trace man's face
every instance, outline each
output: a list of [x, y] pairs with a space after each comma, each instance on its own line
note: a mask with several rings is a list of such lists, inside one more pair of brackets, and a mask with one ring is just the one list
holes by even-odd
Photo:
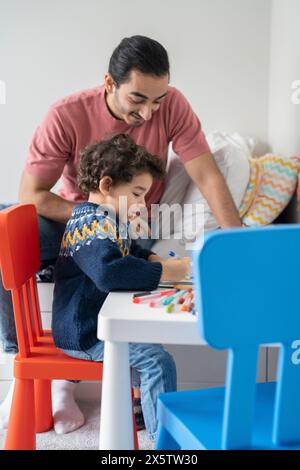
[[128, 125], [136, 127], [141, 125], [152, 118], [153, 113], [159, 109], [160, 105], [167, 96], [169, 76], [167, 75], [160, 77], [154, 77], [150, 75], [145, 75], [138, 71], [132, 70], [130, 76], [130, 80], [122, 85], [117, 89], [110, 75], [106, 74], [105, 79], [107, 95], [107, 104], [112, 112], [116, 117], [125, 121]]

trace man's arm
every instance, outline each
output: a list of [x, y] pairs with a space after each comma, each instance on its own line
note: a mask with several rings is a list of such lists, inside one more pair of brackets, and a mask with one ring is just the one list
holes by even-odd
[[20, 185], [19, 194], [19, 201], [22, 203], [30, 203], [36, 206], [38, 214], [57, 222], [66, 223], [71, 216], [72, 210], [76, 204], [69, 202], [49, 190], [56, 184], [57, 180], [47, 180], [28, 174], [30, 173], [23, 172]]
[[185, 169], [207, 201], [212, 211], [214, 216], [221, 228], [238, 227], [242, 226], [238, 211], [233, 200], [225, 180], [216, 163], [211, 153], [209, 152], [185, 163]]

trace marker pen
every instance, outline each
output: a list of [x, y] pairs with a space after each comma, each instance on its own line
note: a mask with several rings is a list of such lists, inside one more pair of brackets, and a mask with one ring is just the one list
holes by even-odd
[[177, 253], [172, 250], [170, 250], [169, 253], [169, 257], [173, 257], [173, 258], [178, 260], [182, 258], [176, 254]]
[[153, 291], [146, 291], [134, 293], [133, 295], [134, 299], [136, 297], [141, 297], [146, 295], [150, 295], [160, 292], [160, 290], [155, 290]]
[[160, 298], [165, 296], [172, 295], [174, 292], [174, 290], [167, 290], [169, 291], [160, 292], [153, 294], [145, 295], [141, 297], [136, 297], [132, 298], [132, 302], [134, 303], [138, 303], [145, 302], [149, 300]]
[[165, 300], [164, 298], [162, 303], [165, 305], [167, 305], [175, 300], [179, 297], [183, 295], [187, 291], [182, 291], [184, 290], [180, 291], [174, 294], [169, 297], [168, 296]]

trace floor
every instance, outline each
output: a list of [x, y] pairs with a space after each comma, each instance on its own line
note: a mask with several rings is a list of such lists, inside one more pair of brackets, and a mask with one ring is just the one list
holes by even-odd
[[[78, 403], [86, 419], [86, 424], [76, 431], [63, 435], [57, 435], [54, 430], [37, 435], [37, 450], [98, 450], [99, 440], [99, 423], [100, 407], [99, 402], [83, 401], [78, 402]], [[139, 446], [141, 450], [150, 450], [154, 448], [154, 443], [151, 442], [146, 431], [138, 431]], [[0, 431], [0, 449], [3, 449], [5, 435], [5, 431]]]

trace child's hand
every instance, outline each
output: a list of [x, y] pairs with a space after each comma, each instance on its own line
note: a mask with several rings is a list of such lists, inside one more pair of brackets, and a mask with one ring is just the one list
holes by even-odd
[[165, 260], [160, 256], [155, 254], [151, 254], [148, 258], [148, 261], [153, 262], [161, 262]]
[[177, 260], [171, 259], [165, 260], [161, 262], [163, 268], [161, 277], [161, 281], [179, 281], [186, 278], [190, 273], [191, 265], [191, 261], [189, 257], [187, 257]]

